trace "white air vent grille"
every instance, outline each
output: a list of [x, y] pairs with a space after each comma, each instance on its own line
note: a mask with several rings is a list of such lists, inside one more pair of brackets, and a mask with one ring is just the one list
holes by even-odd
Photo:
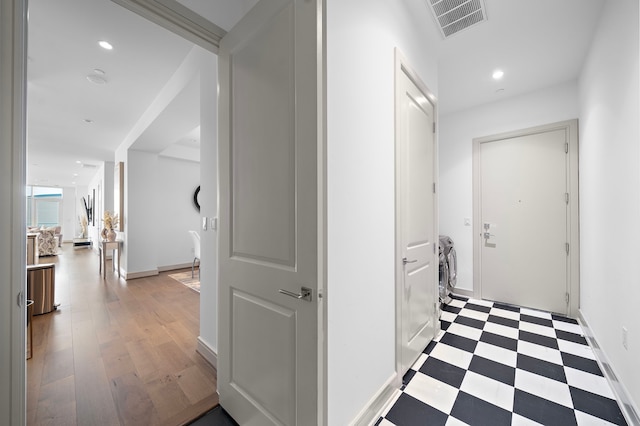
[[445, 38], [486, 20], [487, 18], [486, 11], [483, 0], [429, 0], [429, 6], [435, 18], [441, 33]]

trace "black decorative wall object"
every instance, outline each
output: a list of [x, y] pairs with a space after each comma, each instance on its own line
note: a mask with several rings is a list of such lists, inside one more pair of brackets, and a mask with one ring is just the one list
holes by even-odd
[[193, 196], [193, 201], [195, 206], [199, 213], [200, 211], [200, 204], [199, 200], [200, 186], [198, 186], [195, 190]]
[[91, 200], [89, 196], [86, 197], [89, 198], [89, 201], [83, 197], [82, 198], [86, 214], [87, 220], [87, 224], [90, 224], [92, 221], [92, 208], [88, 206], [91, 204]]

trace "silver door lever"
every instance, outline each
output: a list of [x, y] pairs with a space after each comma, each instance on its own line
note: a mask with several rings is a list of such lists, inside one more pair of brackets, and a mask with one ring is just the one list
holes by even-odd
[[312, 289], [305, 287], [301, 287], [301, 292], [299, 293], [290, 292], [290, 291], [283, 289], [278, 289], [279, 293], [298, 299], [299, 299], [307, 301], [312, 301]]
[[416, 263], [417, 261], [417, 259], [413, 260], [409, 260], [405, 257], [403, 257], [402, 261], [404, 266], [405, 265], [411, 263]]

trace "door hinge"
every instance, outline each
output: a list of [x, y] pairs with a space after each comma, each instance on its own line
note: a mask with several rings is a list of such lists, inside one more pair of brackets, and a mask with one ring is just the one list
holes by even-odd
[[434, 181], [433, 186], [433, 192], [435, 195], [436, 191], [436, 184]]
[[567, 306], [569, 303], [569, 293], [567, 293], [569, 292], [565, 293], [565, 298]]
[[433, 133], [436, 133], [436, 124], [437, 123], [433, 122]]
[[24, 293], [21, 291], [20, 291], [17, 296], [17, 305], [18, 307], [22, 307], [24, 304]]
[[566, 246], [566, 253], [568, 256], [569, 252], [569, 244], [567, 241]]
[[567, 143], [565, 143], [565, 153], [569, 153], [569, 144]]
[[433, 252], [435, 255], [436, 251], [436, 245], [434, 244], [432, 244], [433, 248]]
[[565, 193], [565, 201], [568, 206], [569, 203], [569, 193]]

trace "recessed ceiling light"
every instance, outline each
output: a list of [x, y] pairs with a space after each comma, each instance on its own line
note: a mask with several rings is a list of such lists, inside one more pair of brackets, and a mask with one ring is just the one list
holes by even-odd
[[93, 70], [94, 74], [103, 75], [105, 75], [106, 74], [104, 70], [96, 68], [96, 69]]
[[99, 46], [106, 50], [112, 50], [113, 48], [113, 46], [108, 42], [103, 40], [98, 42]]
[[502, 79], [503, 75], [504, 77], [504, 73], [503, 71], [498, 69], [499, 70], [495, 70], [492, 75], [493, 79], [498, 80]]
[[74, 173], [73, 176], [76, 177], [78, 176], [78, 173]]
[[86, 76], [87, 80], [95, 84], [102, 85], [107, 83], [107, 80], [103, 77], [102, 77], [98, 75], [90, 74]]
[[95, 122], [91, 119], [87, 118], [83, 120], [83, 121], [88, 124], [92, 124]]
[[78, 160], [76, 160], [76, 164], [82, 164], [82, 161]]
[[503, 88], [499, 88], [501, 89], [497, 89], [496, 92], [496, 93], [500, 93], [504, 92], [505, 89]]

